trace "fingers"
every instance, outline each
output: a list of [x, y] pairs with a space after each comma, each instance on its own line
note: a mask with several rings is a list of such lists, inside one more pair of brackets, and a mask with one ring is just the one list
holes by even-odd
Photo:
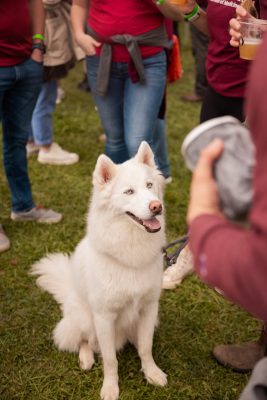
[[215, 139], [204, 149], [203, 149], [201, 153], [197, 164], [194, 173], [194, 179], [209, 179], [213, 177], [213, 172], [212, 168], [215, 161], [215, 160], [219, 158], [222, 153], [224, 146], [224, 145], [223, 141], [219, 139]]
[[250, 17], [250, 15], [247, 10], [243, 7], [239, 5], [239, 6], [236, 7], [236, 14], [237, 18], [242, 18], [242, 19]]
[[94, 39], [92, 39], [92, 44], [96, 47], [102, 46], [100, 45], [102, 44]]
[[232, 18], [229, 23], [229, 33], [231, 37], [230, 42], [231, 46], [235, 47], [239, 47], [240, 43], [241, 35], [241, 26], [240, 21], [245, 20], [243, 19], [253, 18], [251, 14], [243, 7], [241, 6], [237, 6], [236, 9], [236, 18]]
[[240, 43], [241, 35], [241, 31], [240, 33], [241, 25], [237, 18], [232, 18], [229, 23], [230, 28], [229, 31], [230, 37], [231, 35], [230, 44], [234, 47], [238, 47]]

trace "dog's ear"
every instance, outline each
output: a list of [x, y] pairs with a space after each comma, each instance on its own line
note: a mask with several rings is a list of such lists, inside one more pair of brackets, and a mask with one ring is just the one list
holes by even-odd
[[95, 169], [93, 173], [93, 186], [98, 185], [102, 186], [109, 182], [113, 179], [116, 174], [116, 170], [117, 168], [116, 166], [110, 158], [103, 154], [98, 157]]
[[142, 141], [140, 145], [137, 153], [135, 157], [137, 161], [147, 165], [153, 168], [157, 167], [156, 166], [153, 153], [150, 146], [149, 145], [146, 141]]

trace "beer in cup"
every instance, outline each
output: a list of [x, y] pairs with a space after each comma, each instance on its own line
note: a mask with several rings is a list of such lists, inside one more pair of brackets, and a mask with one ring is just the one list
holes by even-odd
[[244, 21], [239, 21], [241, 25], [241, 36], [239, 49], [240, 53], [240, 58], [248, 60], [253, 60], [256, 58], [256, 54], [259, 46], [262, 40], [264, 34], [267, 29], [267, 21], [258, 19], [251, 18]]

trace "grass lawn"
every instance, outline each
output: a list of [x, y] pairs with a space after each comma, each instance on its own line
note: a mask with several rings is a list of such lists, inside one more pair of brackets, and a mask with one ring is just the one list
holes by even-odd
[[[52, 343], [52, 331], [60, 316], [59, 308], [50, 295], [42, 292], [35, 284], [35, 279], [28, 274], [31, 265], [46, 253], [59, 251], [71, 252], [84, 234], [86, 213], [91, 187], [91, 176], [97, 157], [104, 149], [98, 138], [102, 129], [90, 95], [77, 89], [77, 83], [82, 80], [82, 68], [79, 64], [62, 83], [67, 97], [57, 108], [54, 118], [54, 139], [66, 148], [80, 154], [80, 162], [72, 166], [46, 166], [39, 164], [35, 158], [29, 159], [29, 170], [35, 199], [39, 203], [64, 213], [64, 220], [57, 225], [48, 226], [31, 223], [15, 223], [10, 220], [10, 198], [5, 179], [1, 172], [1, 220], [12, 243], [11, 250], [0, 255], [0, 400], [7, 400], [93, 400], [98, 399], [102, 381], [102, 368], [100, 358], [90, 372], [84, 372], [79, 368], [77, 355], [58, 351]], [[140, 371], [140, 363], [135, 350], [129, 346], [119, 356], [120, 400], [146, 399], [155, 400], [194, 400], [236, 400], [250, 375], [241, 375], [218, 366], [211, 356], [211, 350], [214, 344], [231, 343], [257, 338], [259, 333], [259, 323], [237, 307], [231, 304], [200, 282], [196, 276], [190, 276], [175, 290], [162, 292], [160, 308], [160, 324], [156, 332], [154, 342], [154, 353], [157, 363], [168, 375], [168, 384], [164, 389], [148, 385]], [[185, 222], [190, 176], [184, 165], [180, 152], [181, 143], [184, 137], [198, 122], [200, 105], [182, 103], [179, 96], [193, 89], [194, 68], [190, 50], [186, 45], [183, 49], [184, 74], [182, 80], [168, 87], [168, 142], [171, 161], [173, 181], [167, 188], [165, 198], [168, 240], [173, 240], [184, 233], [186, 228]]]

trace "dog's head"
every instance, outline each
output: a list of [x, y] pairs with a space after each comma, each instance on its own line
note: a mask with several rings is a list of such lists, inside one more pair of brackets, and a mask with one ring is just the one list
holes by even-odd
[[142, 142], [135, 157], [119, 165], [114, 164], [111, 159], [104, 155], [99, 156], [93, 175], [94, 194], [99, 207], [111, 211], [115, 217], [122, 216], [148, 232], [152, 233], [157, 232], [161, 229], [161, 222], [163, 210], [163, 196], [164, 180], [155, 164], [153, 152], [150, 147], [146, 142]]

